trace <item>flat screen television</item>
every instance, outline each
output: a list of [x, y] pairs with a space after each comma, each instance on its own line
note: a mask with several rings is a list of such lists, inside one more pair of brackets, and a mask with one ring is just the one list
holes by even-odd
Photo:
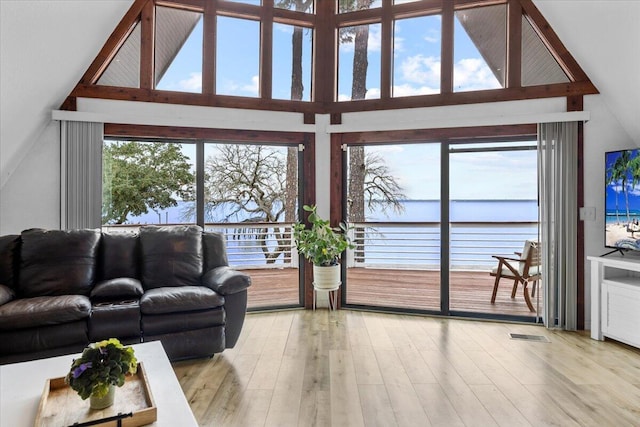
[[611, 248], [619, 250], [640, 250], [640, 149], [628, 149], [605, 153], [605, 246]]

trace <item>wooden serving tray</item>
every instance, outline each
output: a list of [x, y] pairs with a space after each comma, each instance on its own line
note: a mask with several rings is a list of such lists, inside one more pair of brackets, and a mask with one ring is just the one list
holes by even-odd
[[[100, 410], [89, 409], [89, 399], [83, 401], [78, 394], [65, 383], [64, 377], [48, 379], [41, 398], [35, 422], [35, 427], [56, 427], [71, 426], [75, 423], [83, 423], [115, 416], [119, 414], [133, 413], [132, 417], [123, 418], [121, 422], [123, 427], [136, 427], [152, 423], [157, 420], [157, 410], [148, 383], [147, 376], [142, 363], [138, 363], [137, 374], [126, 377], [125, 384], [121, 387], [116, 387], [114, 404], [110, 407]], [[101, 427], [117, 427], [117, 421], [112, 421], [97, 425]]]

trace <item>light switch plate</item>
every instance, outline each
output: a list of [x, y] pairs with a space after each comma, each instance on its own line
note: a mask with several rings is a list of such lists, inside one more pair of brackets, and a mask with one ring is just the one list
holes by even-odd
[[596, 211], [595, 207], [581, 207], [579, 211], [580, 215], [580, 220], [587, 221], [595, 221], [596, 217]]

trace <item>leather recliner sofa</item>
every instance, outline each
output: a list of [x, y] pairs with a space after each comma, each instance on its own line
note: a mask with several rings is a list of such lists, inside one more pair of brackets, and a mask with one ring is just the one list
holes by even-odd
[[20, 235], [0, 236], [0, 364], [29, 360], [82, 351], [88, 343], [114, 337], [128, 344], [156, 340], [160, 340], [171, 360], [211, 356], [235, 345], [240, 333], [246, 312], [247, 290], [251, 283], [250, 276], [229, 268], [224, 239], [221, 234], [204, 232], [200, 226], [143, 226], [137, 234], [111, 234], [89, 229], [68, 231], [33, 229], [23, 231]]

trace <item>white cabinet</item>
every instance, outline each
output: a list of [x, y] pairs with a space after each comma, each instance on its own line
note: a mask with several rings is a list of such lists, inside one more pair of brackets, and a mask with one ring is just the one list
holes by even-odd
[[599, 340], [609, 337], [625, 343], [640, 348], [640, 258], [619, 256], [604, 257], [587, 257], [591, 263], [591, 338]]

